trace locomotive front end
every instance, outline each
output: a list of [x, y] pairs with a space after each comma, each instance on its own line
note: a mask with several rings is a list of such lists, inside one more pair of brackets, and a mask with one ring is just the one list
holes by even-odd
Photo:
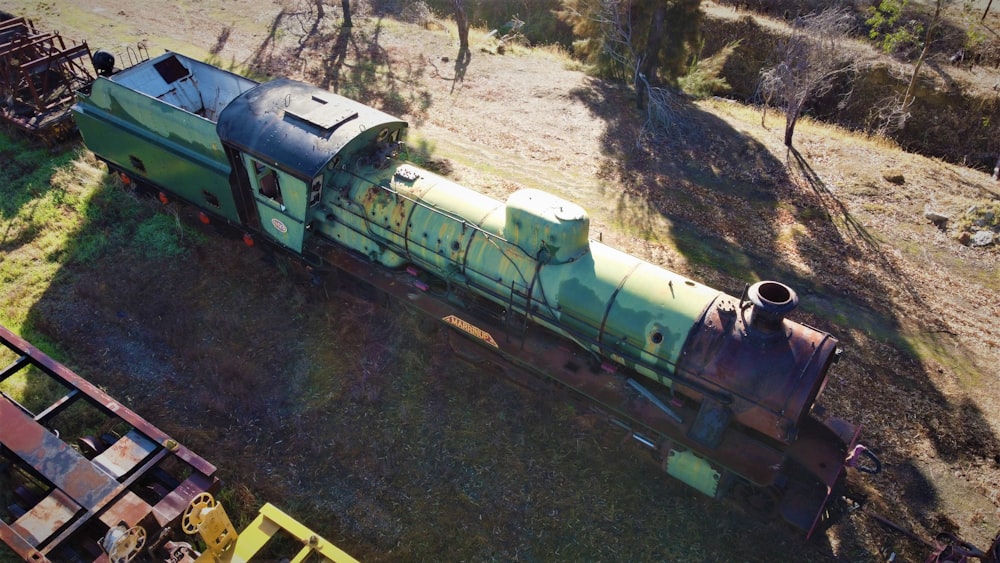
[[748, 288], [745, 299], [737, 299], [722, 293], [706, 311], [702, 319], [689, 335], [677, 368], [680, 373], [694, 375], [702, 382], [726, 392], [731, 399], [725, 404], [711, 398], [703, 399], [700, 416], [706, 419], [692, 434], [700, 442], [711, 448], [731, 416], [737, 417], [742, 424], [786, 445], [796, 440], [799, 423], [807, 415], [824, 385], [829, 367], [839, 356], [838, 341], [832, 335], [786, 319], [785, 315], [797, 305], [798, 299], [794, 291], [786, 285], [772, 281], [762, 281]]

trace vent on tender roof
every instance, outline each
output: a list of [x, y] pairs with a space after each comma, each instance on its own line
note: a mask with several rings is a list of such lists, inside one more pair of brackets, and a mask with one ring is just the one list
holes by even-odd
[[308, 102], [295, 104], [286, 110], [286, 114], [327, 131], [329, 131], [358, 116], [358, 112], [351, 108], [345, 108], [313, 94]]

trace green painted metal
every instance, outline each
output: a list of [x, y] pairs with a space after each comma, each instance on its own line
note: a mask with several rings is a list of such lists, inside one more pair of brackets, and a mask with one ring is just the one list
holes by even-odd
[[540, 261], [547, 264], [565, 263], [580, 257], [588, 251], [589, 233], [589, 216], [580, 206], [548, 193], [532, 189], [526, 189], [513, 193], [506, 202], [506, 221], [504, 227], [504, 234], [509, 241]]
[[[229, 182], [230, 170], [220, 138], [238, 151], [240, 177], [244, 171], [263, 233], [298, 254], [315, 232], [392, 268], [411, 263], [468, 288], [504, 308], [520, 313], [595, 352], [669, 386], [686, 339], [719, 292], [589, 239], [589, 216], [580, 206], [539, 190], [520, 190], [502, 202], [392, 158], [392, 143], [402, 140], [406, 123], [346, 99], [288, 80], [259, 85], [172, 53], [94, 84], [91, 94], [81, 96], [77, 108], [84, 136], [91, 149], [125, 169], [203, 206], [208, 193], [226, 218], [238, 220]], [[205, 89], [207, 83], [222, 92], [207, 102]], [[219, 116], [217, 133], [211, 117]], [[281, 138], [280, 151], [272, 141]]]
[[720, 292], [589, 239], [589, 218], [582, 208], [551, 194], [529, 189], [513, 193], [504, 203], [404, 163], [382, 169], [362, 168], [348, 185], [328, 194], [324, 208], [338, 210], [324, 220], [322, 230], [334, 239], [390, 267], [410, 263], [468, 287], [504, 308], [512, 309], [598, 353], [669, 386], [687, 336]]
[[[629, 355], [613, 354], [615, 361], [635, 368], [644, 375], [659, 379], [659, 375], [672, 372], [678, 360], [687, 335], [719, 292], [592, 240], [589, 246], [590, 252], [572, 263], [542, 268], [535, 293], [539, 299], [543, 298], [558, 311], [560, 324], [581, 332], [604, 348], [612, 347]], [[598, 347], [591, 344], [591, 348], [598, 352]]]
[[666, 464], [667, 473], [710, 497], [716, 497], [720, 478], [720, 473], [715, 470], [708, 461], [698, 456], [689, 450], [682, 451], [670, 450], [667, 457]]
[[[232, 221], [239, 221], [228, 180], [230, 168], [224, 154], [214, 149], [219, 143], [214, 130], [214, 124], [101, 78], [94, 83], [90, 96], [80, 94], [73, 109], [78, 127], [88, 148], [136, 178], [159, 188], [166, 188], [185, 199], [196, 203]], [[182, 139], [181, 131], [188, 135]]]
[[294, 252], [301, 253], [305, 236], [305, 227], [308, 189], [305, 182], [286, 172], [275, 168], [244, 154], [241, 162], [247, 171], [261, 224], [262, 230], [273, 239]]
[[[72, 110], [85, 142], [90, 149], [134, 177], [199, 205], [236, 223], [239, 219], [229, 182], [230, 167], [212, 119], [234, 96], [252, 87], [257, 83], [172, 53], [168, 53], [145, 64], [128, 69], [110, 77], [99, 77], [88, 91], [80, 91]], [[226, 87], [212, 87], [220, 76], [224, 77]], [[194, 78], [213, 77], [201, 83]]]

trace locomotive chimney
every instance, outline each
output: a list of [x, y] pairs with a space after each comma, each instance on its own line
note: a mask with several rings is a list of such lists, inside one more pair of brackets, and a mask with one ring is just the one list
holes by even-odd
[[781, 329], [785, 315], [793, 310], [798, 305], [798, 297], [794, 290], [782, 283], [771, 281], [762, 281], [754, 284], [748, 289], [747, 296], [753, 304], [751, 311], [749, 324], [752, 328], [767, 332], [773, 332]]

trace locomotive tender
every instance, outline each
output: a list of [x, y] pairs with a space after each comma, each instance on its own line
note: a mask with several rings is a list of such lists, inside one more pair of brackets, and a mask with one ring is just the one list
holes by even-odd
[[[738, 299], [589, 239], [589, 215], [577, 205], [544, 192], [524, 188], [500, 202], [398, 159], [407, 123], [373, 108], [289, 78], [259, 83], [170, 51], [163, 55], [114, 73], [107, 66], [97, 80], [79, 92], [73, 111], [86, 145], [127, 181], [160, 191], [161, 200], [179, 199], [199, 207], [203, 216], [238, 227], [252, 240], [273, 244], [311, 263], [328, 261], [414, 303], [521, 367], [550, 378], [595, 401], [645, 444], [660, 451], [666, 471], [711, 497], [747, 483], [790, 522], [812, 533], [855, 447], [860, 428], [839, 420], [821, 421], [811, 412], [840, 349], [834, 336], [784, 318], [798, 304], [795, 292], [771, 280], [755, 284]], [[400, 286], [400, 271], [415, 276]]]

